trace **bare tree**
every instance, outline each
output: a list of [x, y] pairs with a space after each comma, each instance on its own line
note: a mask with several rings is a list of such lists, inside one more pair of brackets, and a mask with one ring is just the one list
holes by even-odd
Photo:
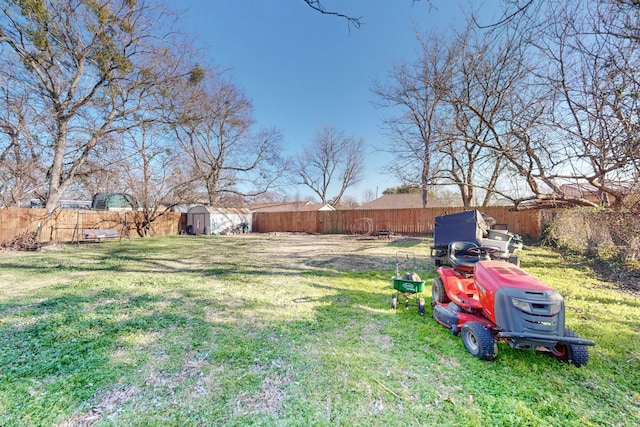
[[133, 220], [139, 237], [145, 237], [149, 236], [154, 222], [167, 213], [175, 206], [183, 201], [182, 196], [186, 193], [182, 190], [189, 185], [176, 179], [173, 173], [179, 166], [179, 151], [171, 147], [158, 123], [150, 123], [131, 130], [124, 135], [127, 140], [124, 144], [127, 148], [127, 155], [124, 160], [122, 170], [127, 183], [128, 192], [135, 198], [139, 205], [139, 209], [133, 213]]
[[26, 96], [14, 93], [5, 76], [0, 69], [0, 130], [0, 207], [20, 206], [29, 198], [39, 198], [39, 194], [45, 181], [45, 175], [40, 162], [38, 142], [30, 133], [30, 127], [26, 124], [31, 120], [40, 121], [40, 117], [30, 106], [29, 100]]
[[457, 186], [463, 205], [468, 208], [477, 203], [479, 193], [482, 197], [481, 205], [488, 205], [498, 194], [505, 198], [504, 179], [508, 170], [512, 173], [511, 161], [520, 167], [521, 142], [514, 135], [514, 127], [530, 129], [532, 116], [528, 109], [530, 104], [525, 101], [529, 70], [518, 33], [514, 32], [497, 36], [491, 32], [478, 29], [471, 17], [465, 30], [447, 37], [434, 33], [418, 37], [422, 49], [413, 63], [394, 66], [388, 86], [376, 85], [373, 89], [379, 99], [379, 106], [397, 108], [403, 113], [389, 118], [384, 122], [393, 143], [381, 150], [392, 153], [393, 163], [387, 167], [405, 183], [422, 187], [425, 207], [429, 186]]
[[[0, 48], [4, 48], [3, 54], [4, 66], [16, 67], [11, 83], [33, 102], [34, 108], [47, 113], [44, 117], [46, 133], [32, 129], [41, 144], [41, 161], [47, 161], [46, 209], [51, 213], [58, 208], [66, 190], [80, 173], [94, 150], [102, 144], [108, 134], [120, 130], [120, 124], [141, 108], [146, 98], [163, 86], [163, 82], [174, 77], [177, 54], [186, 54], [186, 50], [172, 49], [169, 38], [175, 36], [164, 17], [167, 12], [145, 0], [59, 0], [30, 2], [3, 0], [0, 17]], [[32, 126], [41, 124], [27, 123]]]
[[360, 204], [356, 198], [351, 196], [343, 196], [341, 200], [340, 204], [337, 208], [344, 209], [354, 209], [361, 205]]
[[458, 187], [465, 208], [477, 203], [476, 192], [483, 192], [481, 205], [485, 206], [491, 203], [497, 194], [505, 198], [512, 198], [513, 194], [507, 193], [512, 189], [504, 185], [505, 178], [520, 167], [521, 141], [514, 136], [514, 128], [521, 130], [535, 125], [537, 116], [531, 114], [528, 90], [532, 81], [529, 76], [531, 68], [528, 63], [520, 34], [514, 31], [497, 38], [489, 32], [477, 30], [470, 21], [466, 31], [460, 34], [452, 41], [458, 53], [453, 77], [447, 90], [446, 103], [450, 106], [451, 114], [450, 124], [441, 128], [441, 132], [449, 134], [442, 137], [441, 151], [444, 155], [439, 183], [451, 183]]
[[253, 109], [251, 102], [237, 86], [220, 75], [205, 72], [199, 77], [192, 77], [175, 91], [169, 111], [171, 126], [183, 152], [183, 159], [186, 175], [206, 189], [209, 204], [225, 204], [225, 200], [233, 200], [233, 204], [238, 204], [240, 199], [247, 197], [254, 197], [267, 192], [277, 186], [287, 170], [286, 160], [280, 155], [281, 133], [275, 129], [254, 130]]
[[498, 196], [502, 198], [513, 197], [504, 183], [512, 184], [510, 174], [528, 172], [522, 162], [523, 145], [515, 131], [527, 135], [539, 116], [530, 107], [535, 104], [527, 98], [531, 84], [530, 72], [517, 23], [522, 20], [528, 6], [505, 20], [513, 27], [500, 27], [503, 32], [478, 29], [474, 19], [470, 18], [464, 31], [457, 34], [451, 32], [446, 36], [435, 33], [417, 37], [421, 44], [421, 51], [415, 61], [394, 67], [387, 85], [375, 84], [373, 90], [378, 96], [379, 105], [400, 110], [401, 114], [386, 119], [384, 123], [393, 143], [381, 149], [392, 154], [393, 163], [387, 168], [405, 183], [422, 187], [425, 207], [429, 185], [457, 186], [464, 207], [477, 203], [479, 193], [482, 197], [481, 205], [487, 205]]
[[[362, 139], [347, 136], [333, 127], [326, 126], [317, 132], [314, 140], [311, 144], [305, 147], [303, 153], [298, 156], [293, 165], [293, 172], [299, 183], [308, 187], [319, 197], [322, 203], [329, 203], [333, 206], [338, 206], [346, 190], [362, 180], [364, 167], [364, 143]], [[338, 189], [337, 193], [331, 198], [329, 193], [335, 185]]]
[[[518, 204], [531, 200], [545, 200], [554, 204], [595, 205], [601, 203], [622, 206], [629, 193], [638, 189], [640, 173], [638, 138], [640, 127], [636, 112], [640, 109], [640, 57], [637, 32], [639, 7], [633, 2], [618, 0], [591, 2], [549, 0], [545, 2], [505, 2], [504, 18], [483, 28], [472, 16], [465, 32], [449, 39], [433, 34], [421, 39], [422, 52], [414, 62], [394, 67], [388, 85], [375, 85], [374, 90], [384, 107], [398, 108], [404, 113], [384, 121], [393, 143], [383, 149], [393, 154], [394, 163], [388, 167], [405, 183], [418, 183], [424, 188], [430, 183], [456, 185], [467, 208], [482, 192], [485, 205], [495, 196]], [[600, 192], [600, 200], [589, 199], [565, 184], [577, 184]]]
[[455, 49], [436, 33], [432, 33], [423, 38], [419, 38], [422, 48], [422, 55], [413, 63], [403, 63], [393, 66], [387, 79], [388, 83], [374, 82], [371, 90], [378, 96], [378, 107], [400, 111], [397, 115], [386, 118], [383, 123], [391, 143], [378, 149], [391, 154], [392, 161], [385, 166], [387, 170], [406, 184], [415, 185], [422, 189], [423, 206], [427, 207], [428, 189], [435, 177], [433, 169], [434, 159], [441, 145], [441, 135], [438, 130], [442, 122], [442, 109], [446, 107], [446, 93], [451, 81], [456, 54]]
[[[536, 176], [536, 181], [544, 183], [547, 190], [546, 194], [540, 188], [534, 188], [534, 197], [550, 199], [555, 203], [565, 203], [593, 205], [603, 203], [617, 208], [623, 205], [630, 192], [637, 191], [639, 171], [637, 140], [640, 129], [636, 114], [640, 106], [640, 57], [637, 40], [630, 25], [637, 24], [638, 6], [628, 3], [611, 0], [602, 2], [548, 2], [545, 8], [535, 9], [536, 15], [531, 16], [529, 46], [529, 53], [537, 56], [537, 88], [545, 88], [539, 100], [545, 105], [544, 114], [541, 118], [546, 138], [536, 141], [524, 134], [516, 135], [530, 147], [523, 154]], [[565, 190], [567, 183], [597, 190], [601, 196], [599, 201], [586, 199], [581, 192], [570, 192]], [[543, 157], [547, 159], [543, 164], [539, 162]]]
[[374, 191], [370, 189], [365, 189], [362, 194], [361, 199], [363, 203], [367, 203], [372, 201], [376, 199], [377, 195]]

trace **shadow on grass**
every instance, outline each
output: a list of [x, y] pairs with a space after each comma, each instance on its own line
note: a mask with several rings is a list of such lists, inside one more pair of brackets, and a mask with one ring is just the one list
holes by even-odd
[[410, 237], [406, 237], [391, 241], [389, 244], [390, 247], [403, 248], [408, 248], [417, 246], [425, 242], [424, 238]]

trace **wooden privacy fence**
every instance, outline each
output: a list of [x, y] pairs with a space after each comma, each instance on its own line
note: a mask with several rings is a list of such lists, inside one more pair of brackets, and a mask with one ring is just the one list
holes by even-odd
[[[138, 237], [133, 217], [137, 212], [125, 211], [111, 211], [65, 210], [59, 211], [48, 217], [45, 209], [8, 208], [0, 210], [0, 242], [10, 241], [17, 236], [30, 232], [38, 232], [37, 239], [42, 242], [54, 241], [63, 242], [82, 240], [82, 229], [117, 229], [122, 237]], [[164, 215], [152, 223], [150, 235], [157, 236], [178, 234], [182, 214], [171, 212]]]
[[[422, 236], [434, 234], [434, 217], [463, 211], [463, 208], [413, 208], [409, 209], [342, 210], [334, 211], [263, 212], [254, 213], [252, 219], [252, 231], [266, 233], [273, 232], [300, 232], [309, 233], [366, 234], [370, 232], [376, 233], [382, 230], [389, 231], [394, 234]], [[508, 224], [509, 231], [531, 238], [540, 238], [543, 227], [541, 211], [536, 210], [528, 211], [512, 211], [507, 207], [486, 207], [477, 209], [494, 218], [497, 223]]]
[[[461, 212], [461, 208], [416, 208], [406, 209], [347, 210], [331, 211], [261, 212], [252, 214], [252, 231], [261, 233], [280, 232], [295, 232], [321, 234], [359, 234], [376, 233], [383, 230], [400, 235], [424, 236], [433, 234], [435, 217], [447, 213]], [[122, 237], [138, 237], [133, 220], [134, 212], [67, 210], [59, 211], [49, 218], [44, 209], [0, 208], [0, 243], [10, 241], [17, 236], [25, 233], [38, 231], [37, 240], [44, 242], [50, 241], [69, 242], [82, 239], [82, 229], [117, 229]], [[478, 209], [501, 223], [508, 224], [509, 231], [528, 237], [539, 238], [543, 227], [544, 212], [540, 211], [511, 211], [506, 207], [489, 207]], [[186, 215], [170, 212], [161, 217], [152, 224], [151, 236], [175, 235], [186, 228]]]

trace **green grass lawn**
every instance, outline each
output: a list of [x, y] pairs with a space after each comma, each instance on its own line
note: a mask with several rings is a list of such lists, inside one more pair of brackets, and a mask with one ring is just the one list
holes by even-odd
[[[567, 305], [567, 326], [596, 343], [587, 367], [577, 368], [536, 352], [515, 350], [500, 342], [497, 360], [488, 363], [471, 357], [460, 340], [431, 318], [430, 285], [435, 273], [429, 254], [430, 239], [358, 240], [345, 236], [242, 235], [197, 237], [182, 236], [67, 246], [54, 250], [28, 253], [0, 252], [0, 426], [146, 425], [306, 425], [623, 426], [640, 425], [640, 299], [600, 280], [583, 264], [564, 262], [558, 254], [530, 246], [521, 252], [522, 267], [563, 293]], [[418, 274], [426, 281], [427, 316], [420, 317], [416, 306], [391, 310], [392, 280], [398, 251], [416, 253]], [[411, 268], [402, 257], [401, 273]]]

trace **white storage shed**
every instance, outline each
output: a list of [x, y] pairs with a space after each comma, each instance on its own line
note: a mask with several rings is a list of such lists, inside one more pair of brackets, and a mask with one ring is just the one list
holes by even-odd
[[238, 208], [218, 208], [200, 205], [191, 207], [187, 213], [187, 234], [203, 234], [220, 234], [236, 232], [241, 233], [251, 231], [251, 223], [252, 215], [250, 210]]

